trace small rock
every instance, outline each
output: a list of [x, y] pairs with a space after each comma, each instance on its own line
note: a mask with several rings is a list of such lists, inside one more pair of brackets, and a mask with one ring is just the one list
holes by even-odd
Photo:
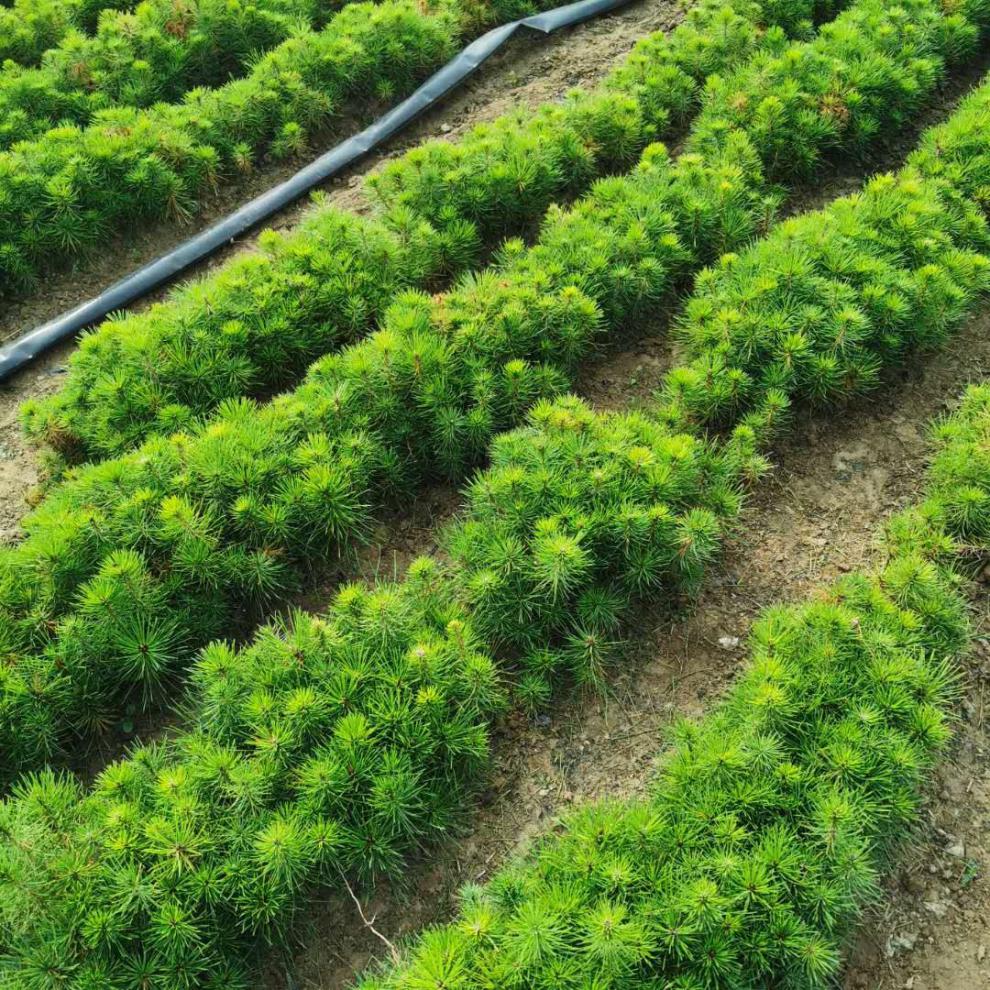
[[940, 918], [944, 917], [948, 912], [949, 908], [946, 903], [939, 901], [926, 901], [924, 905], [925, 910], [934, 915], [935, 917]]
[[978, 948], [976, 953], [977, 961], [981, 962], [985, 959], [987, 950], [985, 945], [981, 944]]
[[904, 990], [913, 990], [915, 983], [915, 976], [912, 976], [907, 979], [904, 984]]
[[722, 649], [729, 650], [736, 649], [739, 645], [740, 641], [739, 637], [726, 635], [719, 637], [718, 644]]
[[908, 952], [913, 950], [918, 938], [918, 932], [907, 932], [896, 935], [892, 935], [887, 939], [886, 953], [887, 957], [891, 958], [901, 952]]
[[548, 796], [549, 792], [549, 788], [541, 788], [538, 793], [540, 797], [544, 797]]
[[965, 846], [963, 842], [959, 841], [955, 841], [948, 846], [945, 851], [948, 856], [959, 859], [965, 857]]
[[440, 129], [442, 133], [449, 133], [452, 129], [451, 125], [447, 123], [440, 124]]

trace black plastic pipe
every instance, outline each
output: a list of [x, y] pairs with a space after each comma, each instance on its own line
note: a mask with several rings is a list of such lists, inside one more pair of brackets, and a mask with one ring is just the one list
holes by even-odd
[[179, 246], [111, 285], [96, 297], [42, 325], [0, 348], [0, 381], [4, 381], [52, 347], [131, 304], [170, 281], [370, 153], [450, 93], [522, 28], [549, 35], [560, 29], [580, 23], [630, 4], [633, 0], [579, 0], [573, 3], [497, 27], [475, 40], [427, 80], [413, 94], [361, 132], [335, 146], [287, 180], [270, 189]]

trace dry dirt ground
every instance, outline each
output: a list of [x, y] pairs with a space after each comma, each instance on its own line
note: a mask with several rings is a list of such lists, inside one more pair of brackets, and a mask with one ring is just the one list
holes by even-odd
[[[876, 561], [874, 535], [886, 516], [916, 497], [926, 452], [925, 425], [968, 383], [990, 374], [990, 315], [972, 323], [942, 354], [923, 358], [871, 401], [833, 415], [804, 418], [778, 453], [775, 473], [756, 491], [720, 564], [712, 569], [699, 600], [681, 613], [643, 612], [607, 698], [561, 698], [550, 715], [532, 722], [516, 714], [497, 729], [493, 770], [478, 808], [469, 814], [463, 832], [410, 870], [402, 890], [383, 886], [362, 900], [365, 915], [391, 941], [451, 916], [462, 883], [482, 880], [575, 802], [645, 792], [663, 728], [675, 715], [701, 715], [730, 684], [745, 659], [745, 633], [759, 609], [774, 602], [800, 600], [838, 573]], [[923, 822], [851, 953], [845, 990], [968, 990], [990, 985], [990, 848], [990, 799], [983, 697], [990, 670], [990, 646], [971, 657], [957, 740], [930, 792]], [[491, 65], [441, 111], [424, 120], [388, 154], [435, 133], [454, 135], [521, 102], [536, 104], [598, 77], [641, 36], [675, 20], [671, 3], [647, 3], [541, 43], [523, 42]], [[346, 895], [324, 900], [312, 914], [291, 953], [272, 959], [265, 975], [270, 990], [345, 987], [357, 970], [387, 951]], [[68, 349], [63, 349], [0, 392], [0, 530], [13, 534], [38, 471], [36, 461], [20, 440], [15, 410], [24, 398], [56, 389]], [[591, 369], [580, 390], [601, 407], [646, 403], [672, 353], [659, 322], [656, 330]], [[383, 520], [376, 543], [360, 562], [365, 575], [401, 573], [412, 555], [431, 549], [432, 535], [457, 506], [456, 492], [440, 490], [426, 494], [407, 513]], [[0, 330], [30, 325], [78, 301], [134, 259], [124, 251], [88, 272], [57, 281], [45, 298], [0, 317]], [[857, 182], [862, 170], [834, 178], [798, 203], [811, 206]], [[332, 186], [331, 195], [344, 206], [361, 207], [356, 175]], [[990, 586], [974, 593], [974, 616], [990, 642]], [[148, 234], [147, 257], [167, 246], [160, 232]], [[958, 93], [949, 89], [932, 115], [942, 115]], [[330, 592], [324, 587], [308, 603], [319, 608]], [[299, 208], [278, 223], [287, 226], [299, 216]]]

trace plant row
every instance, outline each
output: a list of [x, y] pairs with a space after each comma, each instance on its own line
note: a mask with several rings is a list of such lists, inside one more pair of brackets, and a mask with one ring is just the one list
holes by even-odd
[[54, 128], [35, 141], [25, 141], [0, 154], [0, 294], [29, 288], [40, 272], [69, 261], [137, 222], [188, 218], [219, 183], [248, 170], [264, 157], [285, 158], [299, 153], [346, 110], [363, 109], [411, 91], [422, 78], [449, 58], [460, 39], [493, 22], [501, 22], [532, 11], [532, 5], [516, 0], [461, 4], [456, 0], [440, 0], [430, 8], [408, 0], [389, 0], [380, 4], [357, 3], [346, 6], [321, 30], [300, 30], [256, 61], [247, 75], [219, 87], [191, 89], [180, 103], [141, 108], [119, 106], [100, 111], [88, 126]]
[[[217, 279], [194, 286], [169, 305], [107, 325], [84, 340], [64, 390], [47, 403], [28, 405], [26, 416], [29, 433], [76, 457], [91, 458], [119, 452], [149, 434], [181, 428], [222, 400], [250, 388], [268, 390], [282, 383], [281, 368], [291, 379], [311, 355], [372, 327], [390, 293], [377, 291], [388, 271], [380, 261], [390, 233], [383, 228], [368, 259], [349, 247], [341, 252], [339, 235], [349, 221], [360, 231], [353, 241], [359, 245], [371, 230], [366, 223], [328, 213], [323, 213], [330, 234], [328, 252], [320, 251], [320, 219], [294, 239], [269, 238], [270, 260], [255, 257], [224, 270]], [[675, 93], [697, 91], [697, 80], [726, 56], [752, 48], [753, 21], [721, 7], [676, 33], [670, 43], [653, 40], [615, 74], [612, 90], [628, 86], [649, 108], [645, 125], [634, 108], [595, 95], [564, 108], [546, 108], [519, 127], [513, 118], [480, 130], [456, 146], [438, 143], [404, 158], [383, 176], [379, 184], [390, 189], [388, 218], [423, 259], [438, 258], [447, 270], [463, 268], [478, 256], [473, 249], [478, 228], [487, 226], [481, 242], [518, 229], [556, 197], [574, 189], [622, 158], [597, 149], [619, 147], [631, 154], [658, 123], [656, 88]], [[436, 269], [436, 262], [409, 267], [410, 279], [402, 278], [409, 254], [394, 248], [396, 281], [384, 280], [386, 289], [415, 283]], [[443, 237], [395, 209], [401, 205], [439, 222], [446, 215]], [[791, 97], [792, 105], [828, 97], [800, 87]], [[581, 167], [573, 151], [590, 145], [597, 153]], [[714, 52], [703, 39], [742, 38]], [[491, 203], [498, 203], [498, 216], [514, 218], [491, 230]], [[334, 266], [344, 273], [342, 286], [330, 279]], [[664, 86], [672, 74], [683, 80], [680, 86]], [[444, 171], [452, 157], [460, 162], [458, 169]], [[823, 86], [840, 85], [829, 73]], [[646, 51], [661, 51], [656, 61]], [[332, 304], [319, 301], [323, 291]]]
[[[685, 362], [667, 375], [661, 396], [663, 418], [682, 429], [720, 428], [751, 411], [763, 411], [783, 392], [794, 402], [836, 403], [877, 386], [885, 369], [900, 361], [907, 351], [938, 346], [970, 310], [974, 293], [985, 290], [988, 275], [982, 216], [990, 204], [984, 129], [986, 98], [981, 90], [946, 124], [929, 132], [900, 175], [878, 177], [861, 194], [837, 201], [829, 209], [780, 223], [768, 237], [741, 255], [729, 254], [699, 276], [678, 328]], [[940, 251], [930, 255], [928, 236], [938, 236]]]
[[[556, 197], [573, 193], [598, 173], [626, 162], [671, 111], [681, 118], [708, 70], [730, 64], [755, 46], [753, 11], [746, 17], [721, 6], [703, 9], [667, 42], [661, 37], [642, 46], [605, 86], [615, 99], [593, 94], [566, 106], [482, 128], [457, 145], [437, 141], [402, 158], [373, 183], [387, 207], [371, 256], [339, 245], [343, 220], [327, 211], [323, 216], [332, 235], [325, 251], [320, 251], [319, 221], [294, 238], [269, 240], [270, 258], [237, 263], [216, 277], [183, 293], [171, 305], [106, 325], [86, 339], [74, 361], [66, 387], [49, 401], [27, 406], [26, 421], [30, 435], [47, 441], [73, 460], [119, 453], [150, 433], [184, 428], [223, 399], [249, 391], [266, 391], [290, 383], [313, 355], [369, 331], [379, 319], [389, 291], [468, 266], [478, 258], [477, 248], [524, 226]], [[769, 118], [777, 129], [790, 133], [788, 117], [806, 111], [799, 100], [817, 101], [842, 124], [846, 113], [831, 93], [802, 90]], [[392, 246], [397, 272], [387, 280], [381, 247], [390, 241], [388, 227], [397, 228], [409, 251]], [[812, 158], [827, 153], [830, 137], [826, 132], [807, 145]], [[784, 57], [768, 57], [765, 72], [791, 71]], [[763, 82], [755, 75], [745, 99], [755, 99]], [[770, 138], [760, 152], [774, 159], [779, 152]], [[875, 116], [865, 123], [860, 138], [869, 137], [877, 125]], [[738, 122], [754, 130], [769, 125], [742, 117]], [[840, 143], [852, 148], [857, 136], [843, 132]], [[404, 267], [410, 252], [422, 257], [423, 263]], [[668, 104], [660, 108], [656, 91], [671, 94]], [[786, 11], [789, 24], [806, 10]], [[805, 78], [822, 69], [809, 64], [803, 70]], [[731, 100], [719, 99], [719, 120]], [[339, 281], [327, 276], [328, 269], [340, 271]], [[620, 100], [626, 89], [637, 103]], [[434, 227], [414, 224], [425, 216]]]
[[404, 288], [434, 289], [439, 281], [479, 263], [501, 238], [528, 232], [553, 202], [578, 195], [602, 174], [630, 167], [648, 141], [687, 120], [697, 108], [706, 77], [730, 69], [762, 47], [786, 45], [779, 29], [765, 30], [768, 17], [781, 18], [792, 31], [806, 32], [813, 11], [801, 0], [765, 10], [749, 0], [708, 0], [692, 8], [685, 21], [669, 37], [662, 32], [638, 44], [629, 57], [595, 91], [571, 93], [563, 103], [518, 111], [478, 127], [456, 142], [433, 141], [404, 154], [370, 182], [380, 215], [374, 222], [324, 206], [294, 234], [263, 234], [260, 252], [225, 265], [218, 273], [173, 293], [167, 302], [145, 312], [111, 320], [84, 337], [71, 360], [65, 384], [53, 397], [26, 405], [23, 418], [30, 437], [53, 446], [66, 460], [88, 460], [122, 453], [150, 435], [188, 428], [226, 399], [246, 394], [263, 394], [294, 384], [312, 359], [368, 334], [377, 326], [389, 302]]
[[[341, 871], [366, 875], [400, 867], [408, 852], [451, 827], [487, 752], [485, 724], [503, 703], [490, 644], [521, 656], [520, 689], [537, 702], [560, 671], [593, 681], [619, 631], [626, 601], [691, 584], [716, 543], [720, 520], [733, 516], [741, 478], [755, 468], [750, 421], [720, 455], [697, 438], [673, 433], [644, 416], [597, 415], [572, 398], [536, 406], [528, 425], [494, 444], [491, 467], [471, 484], [468, 512], [449, 535], [454, 577], [432, 560], [417, 561], [402, 584], [344, 590], [326, 617], [268, 629], [246, 650], [212, 646], [197, 665], [190, 731], [108, 769], [85, 798], [75, 784], [47, 775], [28, 781], [3, 808], [7, 855], [4, 928], [13, 986], [29, 986], [40, 971], [72, 985], [113, 987], [137, 978], [172, 985], [239, 986], [245, 977], [230, 967], [244, 947], [232, 933], [281, 938], [303, 890], [316, 881], [336, 884]], [[925, 646], [944, 652], [958, 643], [960, 611], [926, 570], [910, 561], [889, 567], [880, 593], [853, 581], [830, 603], [802, 613], [778, 612], [757, 635], [777, 678], [755, 694], [776, 730], [797, 732], [801, 745], [780, 751], [760, 733], [742, 737], [725, 721], [691, 748], [674, 779], [691, 782], [704, 767], [722, 768], [726, 794], [700, 819], [696, 803], [712, 784], [665, 800], [686, 813], [638, 836], [658, 862], [694, 869], [688, 891], [712, 902], [678, 942], [678, 918], [648, 913], [639, 943], [622, 938], [609, 954], [578, 937], [605, 892], [622, 899], [617, 916], [601, 914], [603, 932], [668, 891], [604, 855], [602, 868], [580, 878], [592, 903], [561, 901], [548, 921], [540, 912], [545, 874], [537, 872], [521, 887], [493, 886], [492, 940], [471, 940], [472, 923], [428, 938], [407, 969], [388, 976], [399, 986], [421, 986], [430, 972], [444, 986], [460, 971], [467, 985], [570, 986], [593, 974], [634, 985], [648, 965], [690, 975], [692, 965], [712, 966], [708, 976], [748, 986], [781, 972], [814, 986], [835, 968], [834, 936], [871, 883], [884, 838], [908, 821], [922, 759], [887, 738], [885, 718], [904, 719], [921, 749], [944, 736], [931, 705], [941, 701], [946, 679], [922, 661]], [[861, 736], [802, 735], [805, 719], [784, 694], [804, 683], [822, 712], [842, 721], [852, 709]], [[899, 772], [881, 774], [861, 805], [819, 801], [826, 781], [847, 785], [890, 760]], [[768, 836], [749, 832], [770, 816], [802, 809], [824, 828], [804, 829], [785, 817]], [[544, 922], [561, 935], [530, 959], [513, 933], [547, 932]], [[554, 863], [587, 866], [592, 846], [565, 845]], [[885, 700], [877, 719], [863, 719], [867, 686]], [[828, 692], [810, 658], [843, 675]], [[733, 920], [713, 956], [706, 951], [724, 920]], [[690, 853], [714, 837], [717, 845], [696, 864]], [[727, 862], [726, 842], [755, 858]], [[835, 861], [820, 862], [825, 837], [835, 842]], [[744, 879], [759, 880], [758, 895], [745, 900]], [[984, 453], [984, 501], [990, 491], [990, 466]], [[979, 485], [969, 456], [955, 459]], [[679, 886], [669, 890], [673, 910], [682, 908]], [[791, 827], [805, 842], [787, 851]], [[654, 816], [625, 809], [640, 826]], [[780, 767], [762, 786], [759, 770]], [[139, 877], [140, 895], [122, 896]], [[523, 902], [525, 923], [511, 909]]]
[[309, 0], [256, 0], [247, 4], [225, 0], [145, 0], [131, 12], [105, 11], [94, 36], [75, 31], [68, 33], [57, 46], [46, 52], [38, 69], [6, 64], [0, 71], [0, 149], [39, 136], [58, 124], [87, 124], [100, 109], [116, 106], [145, 107], [162, 100], [176, 101], [194, 86], [216, 86], [243, 72], [258, 55], [287, 39], [294, 30], [323, 19], [319, 5]]
[[25, 65], [36, 64], [46, 50], [56, 45], [73, 29], [89, 33], [94, 32], [101, 10], [125, 9], [131, 5], [126, 0], [14, 0], [9, 4], [0, 4], [0, 64], [8, 60]]
[[990, 388], [970, 390], [961, 409], [938, 428], [939, 448], [929, 476], [929, 499], [890, 522], [889, 563], [878, 573], [849, 575], [802, 605], [768, 608], [750, 632], [750, 665], [717, 708], [698, 722], [682, 722], [671, 729], [647, 800], [596, 802], [570, 815], [524, 857], [499, 871], [488, 885], [466, 888], [456, 921], [427, 931], [410, 945], [402, 961], [360, 981], [361, 990], [410, 990], [432, 987], [568, 990], [600, 985], [625, 990], [658, 986], [747, 990], [769, 987], [816, 988], [835, 985], [843, 949], [863, 909], [881, 896], [881, 877], [906, 833], [916, 824], [926, 778], [950, 735], [959, 659], [968, 643], [966, 605], [953, 564], [960, 550], [990, 551]]
[[[716, 146], [714, 108], [698, 117], [707, 154], [687, 153], [674, 163], [660, 146], [652, 147], [632, 177], [602, 180], [570, 210], [552, 210], [535, 246], [509, 242], [492, 271], [465, 279], [444, 296], [406, 295], [389, 308], [383, 330], [316, 365], [302, 387], [263, 406], [231, 401], [203, 429], [150, 441], [132, 454], [75, 470], [25, 521], [25, 540], [0, 554], [0, 649], [7, 659], [0, 681], [0, 735], [8, 768], [34, 766], [59, 751], [69, 733], [89, 734], [112, 718], [124, 695], [153, 695], [178, 673], [196, 649], [308, 580], [311, 570], [356, 548], [381, 503], [436, 477], [460, 478], [482, 459], [495, 432], [521, 422], [536, 399], [562, 390], [602, 337], [646, 318], [662, 296], [691, 272], [757, 233], [767, 221], [766, 189], [758, 154], [742, 129], [726, 127]], [[957, 50], [962, 37], [974, 42], [978, 32], [960, 15], [945, 16], [934, 2], [888, 9], [876, 0], [864, 0], [787, 59], [800, 74], [812, 66], [843, 76], [861, 114], [908, 118], [940, 76], [939, 45]], [[974, 297], [986, 280], [981, 256], [973, 255], [967, 283], [949, 265], [985, 236], [974, 207], [950, 202], [931, 214], [927, 239], [918, 246], [947, 277], [935, 289]], [[795, 116], [794, 140], [821, 133], [814, 118]], [[858, 114], [851, 112], [844, 126], [859, 140]], [[807, 90], [781, 83], [803, 105]], [[869, 46], [874, 37], [887, 47], [881, 58]], [[915, 208], [908, 186], [900, 209]]]
[[[9, 986], [245, 986], [251, 946], [282, 940], [312, 886], [399, 870], [409, 855], [456, 824], [487, 757], [489, 724], [505, 703], [504, 672], [529, 704], [541, 704], [558, 678], [594, 684], [610, 661], [631, 605], [692, 590], [738, 507], [741, 489], [764, 468], [758, 450], [779, 426], [787, 398], [781, 388], [763, 414], [747, 413], [717, 446], [645, 415], [597, 414], [573, 397], [536, 403], [522, 427], [493, 442], [490, 466], [470, 483], [467, 509], [444, 537], [449, 560], [418, 559], [402, 582], [342, 589], [327, 614], [268, 627], [244, 650], [221, 643], [206, 648], [194, 668], [186, 729], [107, 768], [90, 791], [50, 771], [25, 779], [0, 809], [0, 934]], [[930, 536], [930, 521], [975, 515], [930, 507], [893, 527], [899, 555], [875, 584], [857, 577], [808, 611], [777, 610], [759, 630], [762, 663], [708, 730], [684, 729], [681, 755], [668, 760], [652, 809], [626, 809], [630, 830], [605, 828], [592, 810], [584, 846], [548, 839], [535, 866], [523, 866], [471, 901], [469, 922], [430, 936], [406, 967], [382, 977], [387, 986], [585, 987], [593, 977], [619, 987], [643, 985], [662, 972], [688, 986], [821, 986], [835, 969], [835, 942], [874, 883], [886, 842], [912, 818], [919, 776], [946, 732], [941, 707], [952, 681], [934, 659], [961, 648], [962, 606], [930, 559], [951, 556], [951, 535]], [[876, 219], [875, 239], [821, 239], [822, 257], [859, 254], [848, 280], [869, 297], [872, 259], [898, 258], [905, 278], [977, 245], [990, 253], [990, 232], [950, 173], [978, 184], [990, 171], [990, 84], [924, 144], [938, 149], [937, 178], [915, 165], [899, 176], [900, 208]], [[933, 490], [943, 506], [976, 505], [978, 497], [951, 498], [953, 464], [990, 505], [990, 458], [979, 450], [935, 462]], [[124, 602], [109, 579], [85, 597], [95, 611]], [[111, 578], [142, 569], [133, 553], [118, 553]], [[752, 708], [764, 718], [750, 735], [733, 720]], [[326, 449], [326, 437], [310, 437], [305, 473]], [[959, 284], [949, 295], [965, 294], [972, 309], [986, 285]], [[941, 195], [942, 211], [920, 209], [912, 231], [899, 220]], [[875, 180], [862, 196], [889, 195], [884, 180]], [[168, 518], [178, 526], [189, 521], [174, 504]], [[753, 273], [754, 291], [777, 269]], [[953, 522], [952, 535], [982, 535]], [[915, 327], [934, 312], [919, 307]], [[157, 651], [133, 652], [139, 664]]]
[[[398, 871], [412, 853], [447, 833], [460, 819], [487, 761], [490, 724], [506, 699], [489, 643], [497, 638], [526, 651], [521, 689], [531, 703], [543, 700], [551, 677], [566, 672], [583, 682], [599, 678], [626, 598], [695, 578], [715, 546], [721, 515], [737, 502], [732, 465], [692, 437], [673, 435], [643, 417], [597, 416], [574, 399], [537, 405], [527, 428], [506, 436], [493, 451], [493, 467], [475, 480], [466, 517], [448, 537], [463, 571], [456, 581], [499, 612], [497, 617], [459, 601], [449, 572], [433, 559], [417, 560], [402, 583], [344, 589], [321, 619], [298, 614], [286, 625], [267, 628], [244, 650], [214, 643], [196, 666], [189, 728], [167, 744], [141, 749], [103, 774], [85, 799], [76, 784], [46, 773], [19, 788], [0, 812], [1, 855], [0, 942], [10, 961], [10, 987], [31, 986], [42, 972], [67, 986], [125, 987], [144, 980], [162, 987], [243, 985], [250, 943], [281, 942], [313, 883], [340, 886], [340, 873], [367, 878]], [[139, 897], [117, 898], [127, 877], [141, 884]], [[71, 863], [87, 862], [84, 881], [70, 880]], [[35, 826], [38, 806], [49, 811], [43, 832]]]

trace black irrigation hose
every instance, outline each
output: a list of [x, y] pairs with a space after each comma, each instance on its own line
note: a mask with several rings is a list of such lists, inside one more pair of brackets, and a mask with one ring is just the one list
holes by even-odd
[[204, 231], [117, 282], [91, 300], [38, 327], [0, 349], [0, 383], [54, 346], [117, 310], [123, 309], [171, 280], [373, 151], [468, 78], [522, 28], [549, 34], [627, 5], [633, 0], [579, 0], [573, 3], [497, 27], [475, 40], [427, 80], [414, 93], [360, 133], [340, 143], [287, 180], [260, 195]]

